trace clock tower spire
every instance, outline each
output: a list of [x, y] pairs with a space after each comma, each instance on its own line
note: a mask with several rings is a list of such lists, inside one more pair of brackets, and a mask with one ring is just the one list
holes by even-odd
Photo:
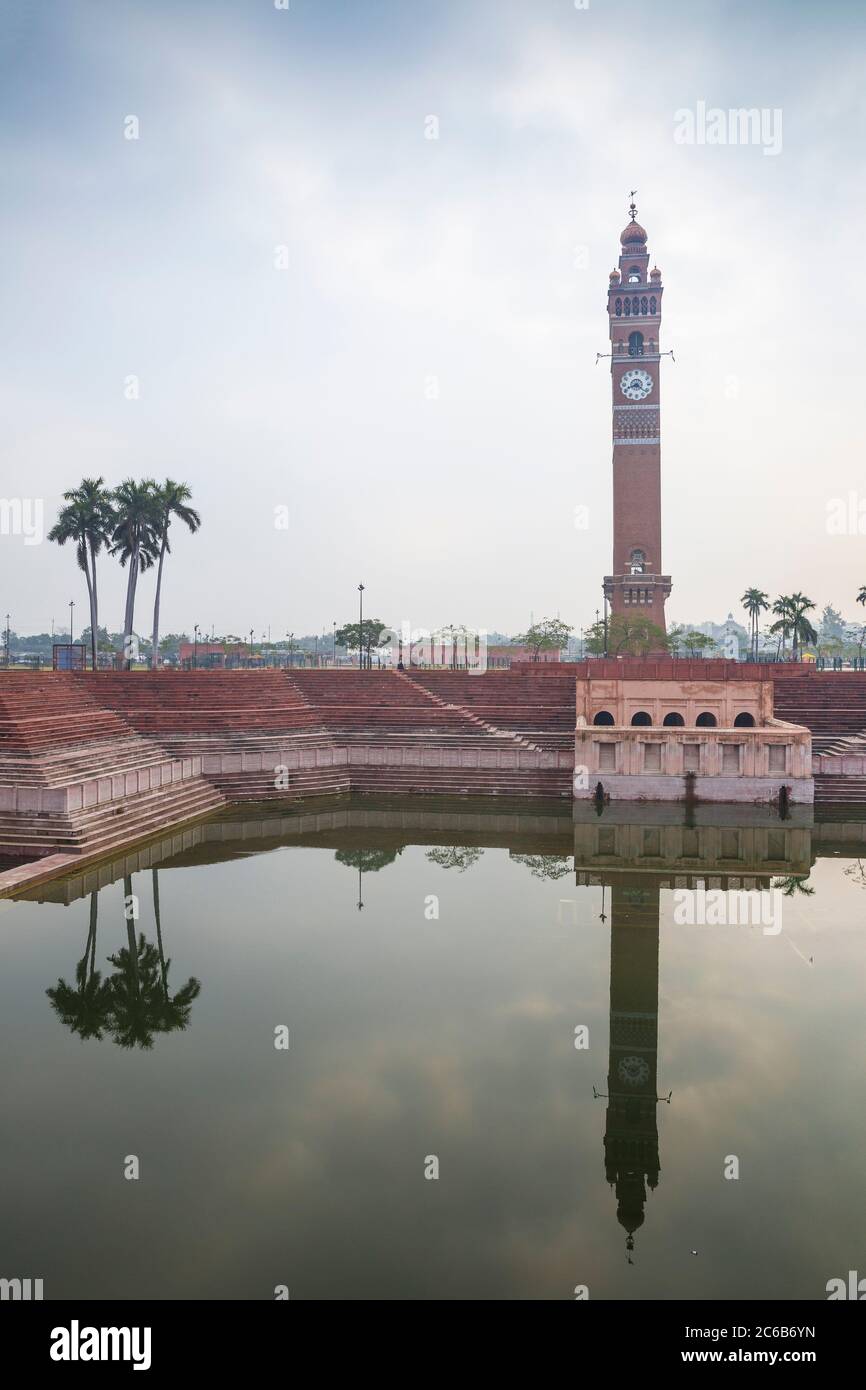
[[619, 264], [609, 277], [608, 305], [613, 401], [613, 573], [604, 578], [604, 591], [614, 615], [641, 613], [657, 626], [665, 629], [664, 604], [671, 590], [671, 577], [661, 572], [660, 409], [659, 385], [661, 308], [663, 289], [660, 272], [656, 266], [650, 272], [646, 232], [638, 221], [633, 189], [629, 222], [621, 233]]

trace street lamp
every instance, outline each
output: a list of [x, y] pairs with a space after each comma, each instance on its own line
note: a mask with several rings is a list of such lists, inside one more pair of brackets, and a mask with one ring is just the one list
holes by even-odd
[[[73, 636], [74, 601], [70, 601], [69, 605], [70, 611], [70, 636], [69, 641], [70, 647], [72, 646]], [[70, 654], [70, 663], [71, 661], [71, 652]]]
[[194, 655], [193, 668], [197, 670], [197, 649], [199, 637], [198, 638], [199, 630], [199, 626], [196, 622], [194, 626]]
[[333, 664], [336, 669], [336, 621], [333, 621], [332, 628], [333, 626]]
[[250, 667], [252, 667], [253, 657], [253, 642], [254, 630], [252, 627], [250, 630], [250, 642], [249, 646], [250, 652], [249, 660], [250, 664]]
[[362, 582], [358, 585], [359, 597], [359, 669], [363, 668], [363, 594], [365, 587]]

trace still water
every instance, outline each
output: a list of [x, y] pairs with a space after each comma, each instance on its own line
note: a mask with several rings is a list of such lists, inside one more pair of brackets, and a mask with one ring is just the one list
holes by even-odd
[[[293, 809], [237, 811], [1, 907], [2, 1149], [0, 1153], [0, 1276], [43, 1278], [46, 1298], [270, 1299], [284, 1285], [292, 1298], [574, 1298], [577, 1285], [595, 1298], [825, 1298], [828, 1279], [866, 1268], [864, 1055], [866, 826], [853, 821], [784, 826], [767, 813], [716, 810], [686, 825], [675, 807], [587, 816], [559, 806], [363, 799]], [[764, 891], [772, 925], [685, 922], [701, 884], [721, 902], [727, 888]]]

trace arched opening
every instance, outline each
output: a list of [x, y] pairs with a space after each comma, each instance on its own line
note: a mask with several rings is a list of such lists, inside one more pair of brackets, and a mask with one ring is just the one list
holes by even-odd
[[754, 716], [748, 712], [742, 712], [737, 714], [734, 720], [734, 727], [755, 727], [755, 722]]
[[634, 331], [629, 335], [628, 344], [628, 349], [629, 355], [633, 357], [642, 356], [644, 352], [644, 337], [642, 333], [638, 331]]
[[632, 716], [631, 723], [632, 726], [652, 726], [652, 721], [651, 716], [646, 711], [638, 711]]
[[629, 568], [631, 574], [641, 574], [645, 572], [646, 566], [646, 555], [640, 548], [634, 548], [630, 554]]
[[650, 314], [655, 316], [657, 309], [657, 302], [655, 297], [650, 297]]
[[641, 312], [642, 316], [646, 316], [648, 312], [648, 301], [646, 296], [641, 297]]
[[680, 727], [685, 725], [684, 717], [679, 712], [668, 712], [663, 719], [663, 726], [674, 727]]
[[640, 283], [641, 279], [639, 267], [635, 266], [632, 266], [627, 273], [627, 279], [628, 283]]
[[618, 317], [622, 315], [622, 301], [620, 297], [615, 300], [615, 313]]
[[602, 710], [597, 713], [593, 720], [593, 724], [597, 726], [613, 726], [615, 723], [614, 716], [608, 711]]
[[717, 727], [717, 720], [715, 715], [709, 712], [702, 712], [697, 716], [696, 723], [696, 727]]

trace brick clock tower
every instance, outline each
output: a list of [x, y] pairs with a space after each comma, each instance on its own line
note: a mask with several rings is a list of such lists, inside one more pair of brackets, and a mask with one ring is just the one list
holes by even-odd
[[604, 592], [613, 615], [641, 613], [657, 626], [665, 629], [665, 602], [671, 590], [671, 577], [662, 573], [660, 470], [660, 327], [663, 287], [657, 266], [650, 271], [646, 232], [636, 219], [636, 205], [630, 204], [631, 220], [621, 234], [619, 266], [609, 277], [608, 309], [611, 347], [613, 410], [613, 573], [603, 579]]

